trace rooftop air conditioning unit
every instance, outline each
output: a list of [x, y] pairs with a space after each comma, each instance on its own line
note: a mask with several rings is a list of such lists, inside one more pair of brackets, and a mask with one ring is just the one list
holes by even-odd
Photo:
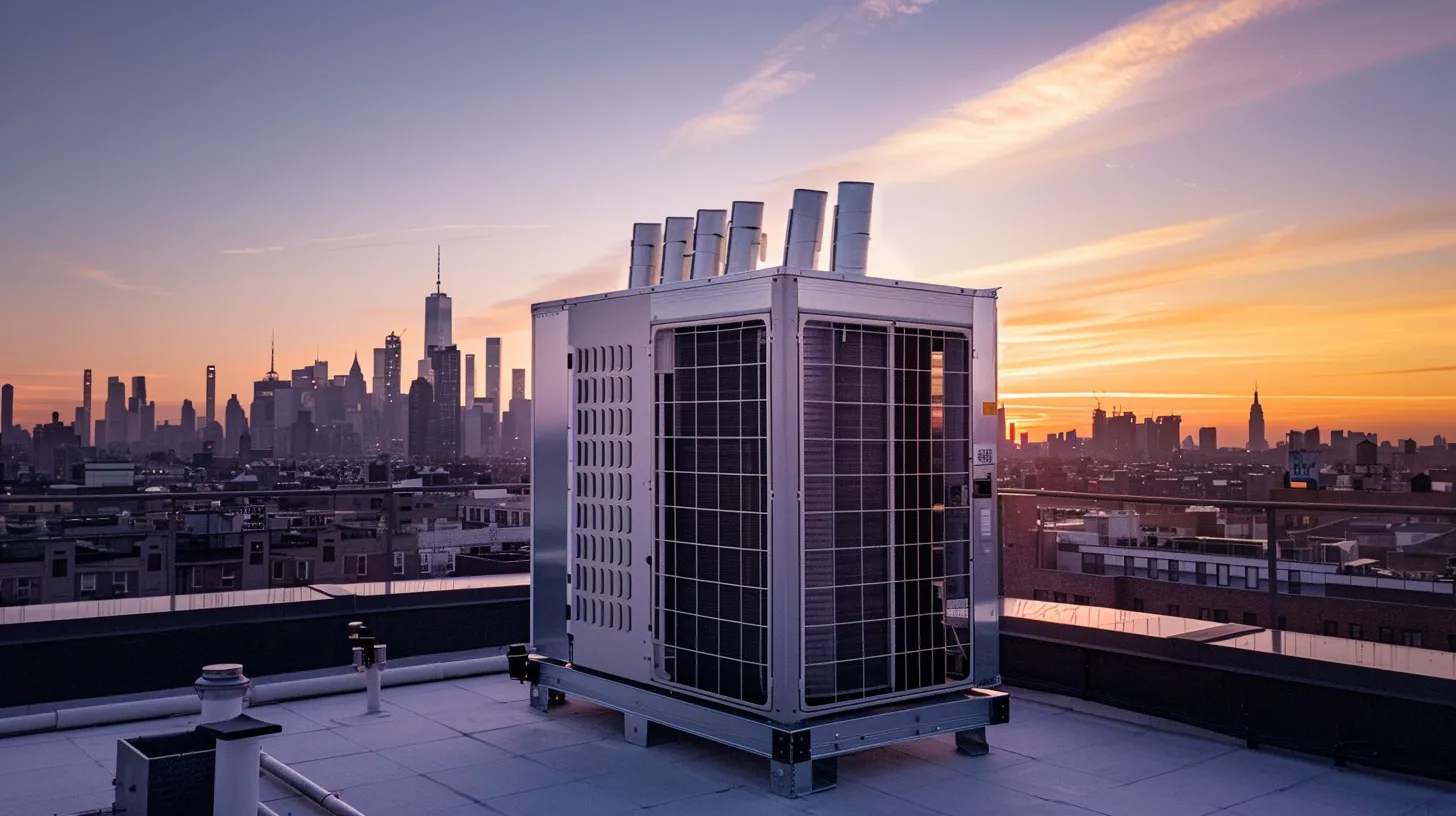
[[545, 711], [551, 699], [572, 694], [625, 712], [627, 736], [643, 742], [651, 726], [669, 726], [769, 757], [773, 790], [791, 797], [832, 785], [838, 754], [953, 731], [962, 750], [984, 752], [984, 726], [1008, 719], [1009, 699], [998, 687], [995, 465], [998, 439], [996, 292], [866, 277], [871, 184], [841, 183], [832, 226], [831, 271], [817, 271], [827, 193], [795, 191], [782, 266], [760, 269], [762, 204], [738, 201], [725, 225], [722, 210], [700, 210], [696, 232], [688, 219], [668, 219], [666, 265], [657, 224], [636, 225], [628, 289], [533, 306], [532, 629], [529, 654], [518, 651], [512, 673], [532, 683], [532, 704]]

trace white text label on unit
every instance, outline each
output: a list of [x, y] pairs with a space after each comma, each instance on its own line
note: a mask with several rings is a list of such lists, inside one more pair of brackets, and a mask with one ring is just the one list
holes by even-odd
[[990, 508], [980, 510], [980, 534], [983, 536], [992, 536], [992, 516]]
[[974, 448], [974, 466], [987, 466], [994, 465], [996, 461], [996, 445], [976, 445]]

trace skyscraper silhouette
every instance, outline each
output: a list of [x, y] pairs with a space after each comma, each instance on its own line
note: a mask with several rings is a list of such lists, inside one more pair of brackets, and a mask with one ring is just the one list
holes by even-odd
[[1248, 421], [1249, 433], [1248, 449], [1252, 451], [1263, 451], [1269, 449], [1265, 429], [1265, 421], [1263, 409], [1260, 403], [1258, 391], [1256, 386], [1254, 393], [1254, 400], [1250, 408]]

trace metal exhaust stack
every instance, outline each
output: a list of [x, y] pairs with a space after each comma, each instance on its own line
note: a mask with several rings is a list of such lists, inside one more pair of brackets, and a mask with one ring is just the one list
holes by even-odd
[[839, 182], [831, 254], [832, 271], [848, 274], [866, 275], [870, 222], [872, 206], [873, 184], [865, 182]]
[[656, 223], [636, 223], [633, 228], [628, 288], [637, 288], [655, 285], [658, 281], [659, 261], [659, 248], [662, 242], [662, 226]]
[[790, 270], [814, 269], [818, 262], [819, 247], [827, 201], [827, 192], [797, 188], [793, 195], [793, 203], [789, 216], [783, 265]]
[[690, 251], [689, 247], [694, 227], [694, 219], [687, 217], [670, 217], [666, 219], [661, 265], [661, 283], [672, 283], [687, 280], [687, 261]]
[[697, 215], [691, 266], [693, 280], [712, 277], [722, 274], [723, 258], [723, 248], [726, 230], [727, 210], [698, 210]]
[[729, 233], [725, 274], [753, 271], [761, 255], [762, 225], [764, 204], [760, 202], [737, 201], [732, 204], [732, 216], [729, 225]]

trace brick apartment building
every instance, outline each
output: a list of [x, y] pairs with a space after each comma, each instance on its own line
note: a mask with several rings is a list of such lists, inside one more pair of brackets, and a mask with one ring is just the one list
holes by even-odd
[[1003, 594], [1010, 597], [1090, 605], [1165, 615], [1247, 624], [1312, 634], [1456, 651], [1456, 608], [1448, 582], [1425, 582], [1446, 593], [1342, 585], [1337, 574], [1328, 589], [1359, 597], [1303, 594], [1300, 581], [1291, 582], [1282, 560], [1275, 622], [1269, 620], [1270, 602], [1266, 573], [1256, 579], [1259, 589], [1216, 585], [1226, 579], [1226, 571], [1194, 572], [1194, 560], [1184, 560], [1183, 572], [1169, 575], [1166, 564], [1151, 577], [1145, 565], [1139, 570], [1109, 569], [1099, 573], [1060, 568], [1057, 537], [1040, 531], [1042, 498], [1004, 495], [1001, 499]]

